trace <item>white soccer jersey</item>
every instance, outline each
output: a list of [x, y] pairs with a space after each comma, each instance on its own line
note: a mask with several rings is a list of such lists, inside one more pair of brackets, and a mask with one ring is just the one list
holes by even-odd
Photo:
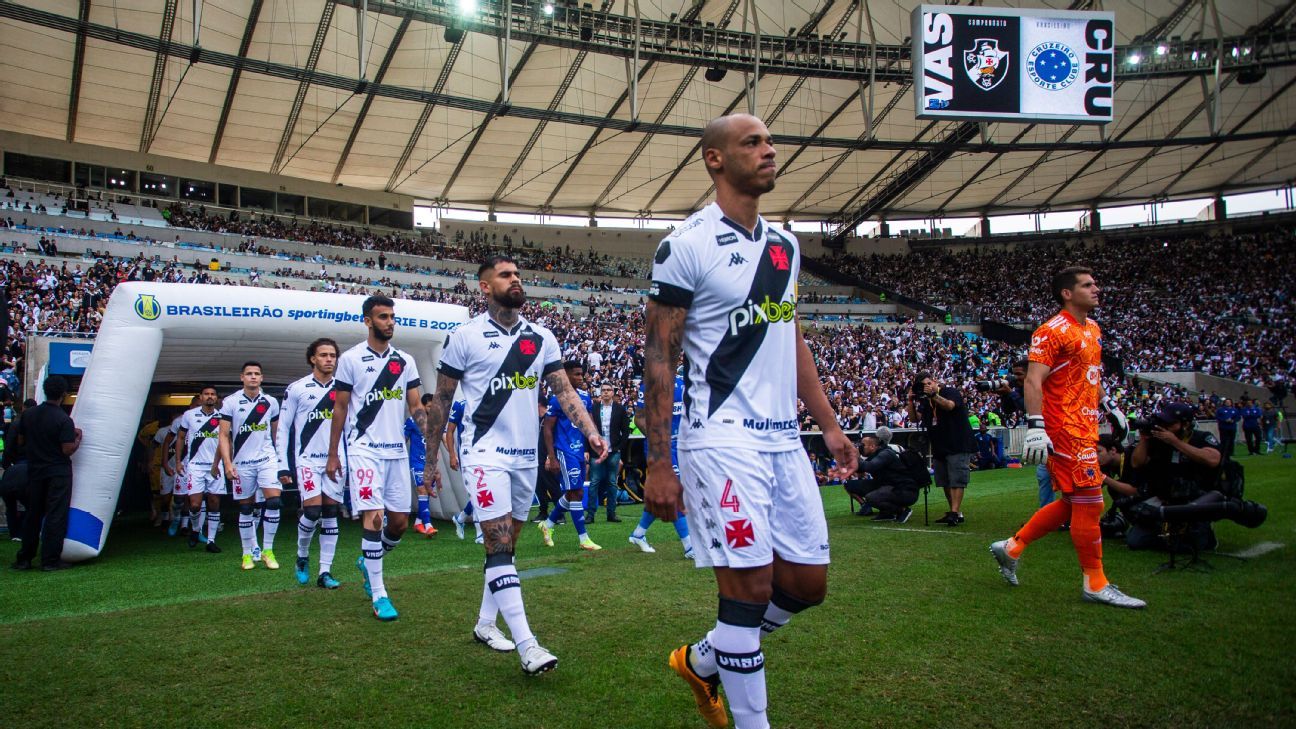
[[760, 217], [753, 233], [725, 217], [714, 202], [693, 215], [658, 246], [649, 298], [663, 304], [687, 308], [683, 341], [686, 369], [685, 413], [679, 436], [679, 450], [727, 446], [783, 451], [799, 448], [796, 383], [796, 283], [800, 265], [798, 242], [790, 233], [776, 230]]
[[[291, 471], [293, 462], [323, 464], [327, 459], [330, 433], [336, 393], [333, 379], [323, 382], [318, 381], [312, 373], [290, 384], [286, 389], [281, 411], [279, 437], [277, 442], [278, 468], [282, 471]], [[292, 451], [290, 459], [289, 450], [291, 446]]]
[[339, 358], [334, 382], [338, 392], [352, 392], [344, 431], [348, 452], [356, 452], [383, 459], [406, 458], [404, 424], [408, 411], [406, 400], [407, 393], [421, 385], [413, 357], [389, 345], [385, 353], [374, 352], [364, 341], [344, 352]]
[[254, 464], [275, 457], [275, 444], [272, 438], [271, 424], [279, 419], [279, 401], [263, 392], [250, 399], [241, 388], [224, 399], [220, 408], [221, 417], [230, 422], [231, 456], [234, 464]]
[[537, 412], [539, 385], [544, 377], [562, 368], [561, 351], [554, 335], [546, 328], [521, 317], [511, 329], [507, 329], [483, 313], [460, 326], [451, 334], [441, 357], [438, 371], [460, 381], [461, 395], [466, 402], [460, 439], [460, 453], [465, 462], [511, 466], [532, 466], [536, 464], [539, 423]]
[[195, 407], [182, 414], [179, 427], [187, 431], [181, 461], [199, 466], [210, 466], [216, 458], [219, 433], [220, 413], [215, 409], [210, 413], [205, 413], [201, 407]]

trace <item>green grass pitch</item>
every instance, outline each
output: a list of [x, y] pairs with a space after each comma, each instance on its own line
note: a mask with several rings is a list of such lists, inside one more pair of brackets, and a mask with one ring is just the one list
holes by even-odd
[[[566, 571], [522, 580], [529, 618], [542, 643], [561, 659], [555, 673], [524, 677], [515, 655], [494, 654], [470, 640], [481, 591], [481, 547], [456, 540], [448, 523], [430, 540], [410, 532], [387, 562], [387, 583], [401, 619], [386, 625], [371, 618], [354, 565], [360, 535], [352, 522], [345, 523], [334, 573], [345, 583], [337, 592], [297, 586], [292, 574], [296, 516], [287, 513], [277, 542], [282, 570], [240, 572], [233, 524], [220, 535], [225, 553], [211, 556], [138, 523], [117, 523], [102, 559], [58, 574], [0, 572], [0, 725], [11, 727], [278, 727], [282, 726], [451, 727], [702, 727], [689, 693], [665, 665], [668, 650], [698, 637], [715, 619], [715, 587], [710, 574], [686, 563], [670, 525], [655, 525], [649, 535], [659, 553], [644, 556], [625, 541], [640, 510], [626, 507], [621, 524], [596, 523], [590, 533], [606, 549], [593, 555], [579, 552], [570, 525], [557, 530], [555, 549], [544, 549], [534, 526], [526, 528], [519, 550], [519, 570], [551, 566]], [[1296, 461], [1274, 456], [1245, 458], [1248, 496], [1269, 505], [1269, 522], [1253, 531], [1225, 522], [1217, 526], [1221, 552], [1237, 552], [1271, 541], [1284, 546], [1247, 560], [1210, 556], [1211, 571], [1153, 574], [1164, 555], [1130, 552], [1118, 541], [1105, 545], [1106, 572], [1124, 591], [1149, 601], [1147, 611], [1123, 611], [1081, 602], [1079, 568], [1066, 534], [1051, 535], [1027, 550], [1016, 590], [1002, 583], [986, 547], [1009, 533], [1034, 510], [1035, 486], [1030, 469], [973, 474], [962, 527], [922, 526], [921, 500], [909, 525], [878, 525], [850, 514], [840, 488], [823, 489], [833, 549], [828, 601], [765, 641], [771, 720], [776, 727], [1260, 727], [1296, 725], [1296, 631], [1292, 624], [1296, 600]], [[0, 558], [11, 563], [18, 545], [4, 542]], [[933, 518], [943, 512], [943, 498], [932, 492]]]

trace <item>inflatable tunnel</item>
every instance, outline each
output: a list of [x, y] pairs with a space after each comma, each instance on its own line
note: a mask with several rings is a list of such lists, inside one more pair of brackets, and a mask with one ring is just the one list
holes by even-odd
[[[240, 363], [255, 359], [263, 364], [266, 385], [286, 385], [309, 371], [304, 352], [310, 341], [323, 336], [334, 338], [343, 351], [367, 336], [361, 313], [364, 296], [214, 285], [127, 282], [117, 286], [111, 297], [71, 414], [83, 434], [82, 445], [73, 457], [73, 486], [68, 530], [62, 558], [75, 562], [98, 556], [105, 545], [137, 427], [153, 382], [227, 381], [235, 379]], [[395, 299], [397, 326], [394, 344], [414, 356], [426, 391], [435, 381], [434, 370], [449, 332], [468, 318], [463, 306]], [[460, 510], [468, 498], [457, 473], [448, 473], [441, 458], [444, 487], [432, 510], [441, 519]]]

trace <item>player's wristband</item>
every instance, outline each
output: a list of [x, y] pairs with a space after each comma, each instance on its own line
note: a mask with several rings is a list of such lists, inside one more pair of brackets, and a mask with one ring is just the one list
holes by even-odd
[[278, 478], [291, 478], [292, 476], [291, 471], [284, 469], [286, 470], [279, 470], [277, 474]]
[[1027, 415], [1027, 424], [1028, 428], [1033, 428], [1043, 429], [1046, 427], [1044, 417], [1037, 415]]

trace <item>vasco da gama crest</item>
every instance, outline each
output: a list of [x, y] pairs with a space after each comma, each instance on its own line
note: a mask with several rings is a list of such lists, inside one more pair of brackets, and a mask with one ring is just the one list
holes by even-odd
[[990, 91], [1000, 84], [1007, 75], [1009, 67], [1009, 52], [1000, 49], [998, 39], [976, 39], [972, 48], [964, 51], [964, 65], [966, 73], [973, 84], [984, 91]]

